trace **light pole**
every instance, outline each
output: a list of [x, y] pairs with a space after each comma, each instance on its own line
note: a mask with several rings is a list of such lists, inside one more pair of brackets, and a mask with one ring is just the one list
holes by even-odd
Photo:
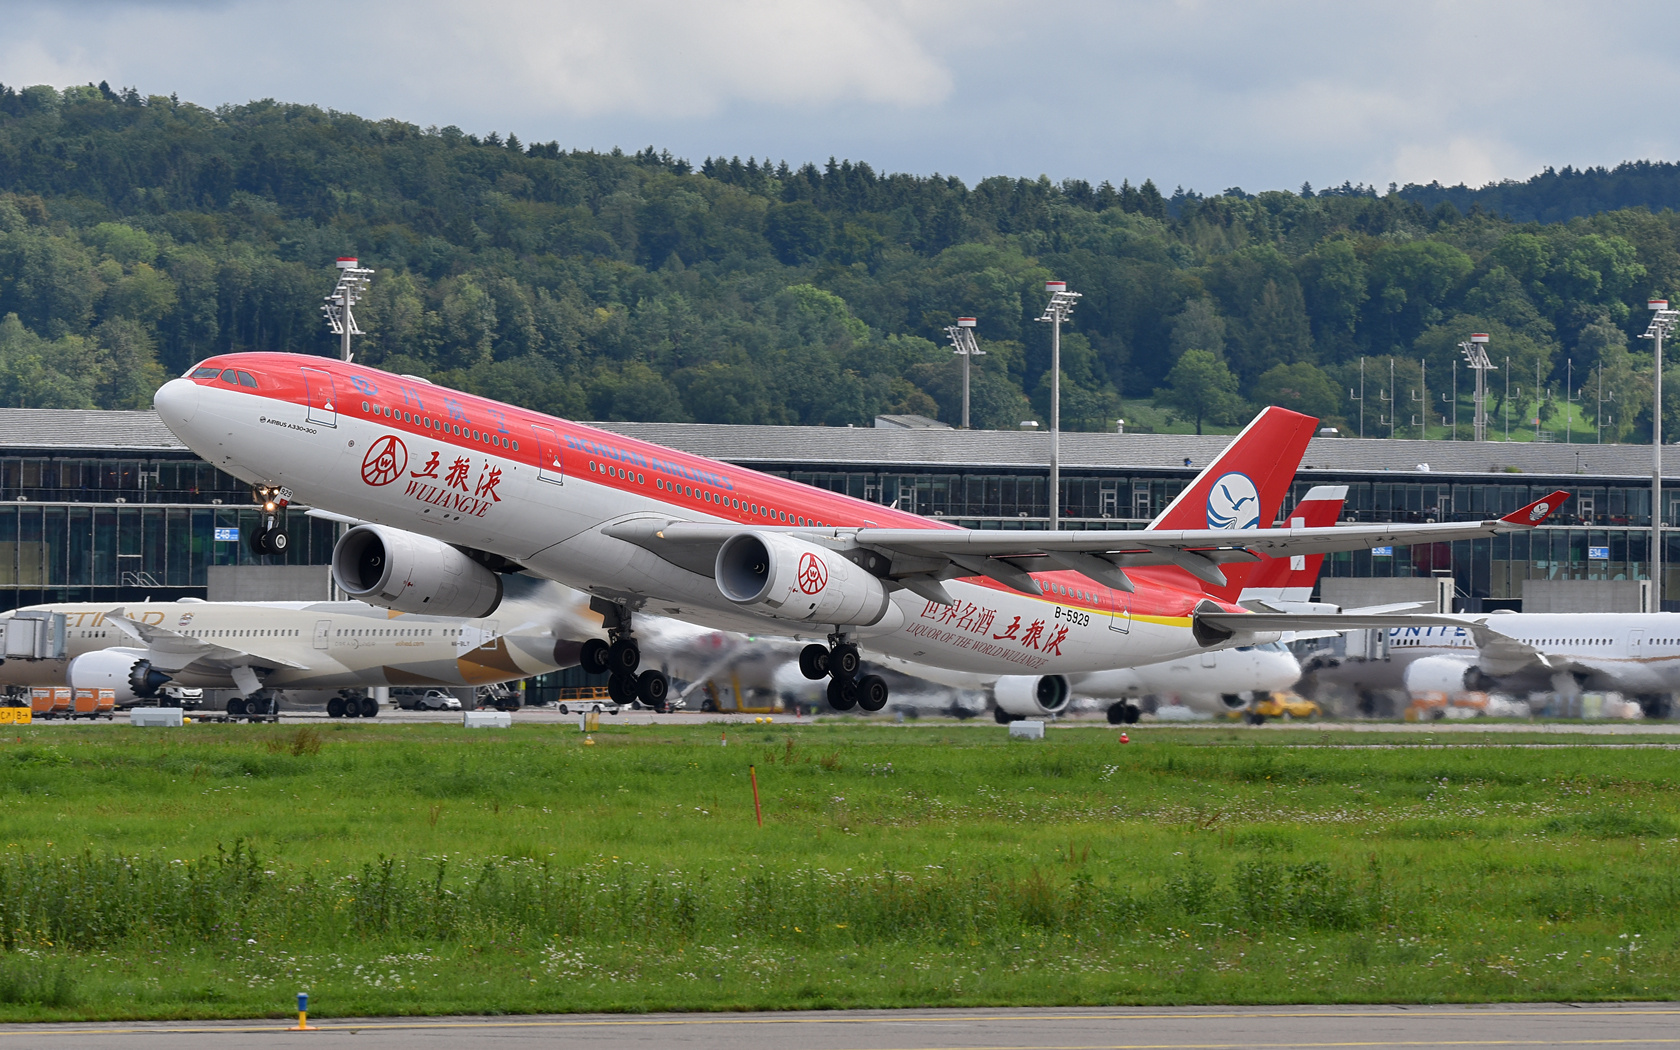
[[961, 356], [963, 361], [963, 384], [961, 429], [970, 429], [970, 365], [972, 356], [984, 356], [985, 352], [979, 349], [973, 333], [977, 325], [977, 319], [973, 317], [959, 317], [955, 325], [947, 326], [945, 330], [954, 348], [954, 353]]
[[1467, 365], [1475, 374], [1475, 388], [1473, 396], [1473, 441], [1480, 442], [1487, 440], [1486, 397], [1486, 371], [1497, 370], [1488, 357], [1486, 349], [1489, 339], [1488, 334], [1472, 334], [1468, 340], [1459, 344]]
[[1081, 293], [1067, 291], [1066, 281], [1046, 281], [1046, 290], [1050, 295], [1050, 300], [1038, 321], [1053, 324], [1051, 378], [1050, 461], [1049, 502], [1049, 527], [1053, 532], [1059, 528], [1059, 398], [1060, 386], [1059, 345], [1060, 327], [1070, 316]]
[[1653, 448], [1652, 501], [1652, 547], [1650, 559], [1653, 596], [1656, 611], [1660, 611], [1663, 591], [1662, 568], [1662, 405], [1662, 341], [1680, 319], [1680, 311], [1672, 310], [1666, 299], [1652, 299], [1647, 304], [1653, 316], [1647, 331], [1639, 337], [1654, 340], [1652, 444]]
[[331, 331], [341, 338], [341, 358], [347, 362], [352, 359], [351, 336], [364, 334], [357, 325], [352, 308], [363, 296], [375, 271], [360, 267], [355, 257], [339, 257], [335, 263], [341, 274], [334, 290], [325, 299], [321, 308]]

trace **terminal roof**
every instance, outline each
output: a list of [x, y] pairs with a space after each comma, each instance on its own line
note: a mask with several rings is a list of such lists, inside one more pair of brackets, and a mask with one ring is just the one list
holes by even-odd
[[[1014, 431], [611, 422], [591, 426], [721, 460], [784, 469], [872, 469], [891, 464], [914, 468], [1030, 470], [1043, 467], [1048, 455], [1048, 434]], [[1312, 439], [1301, 468], [1305, 473], [1444, 475], [1649, 478], [1650, 446], [1511, 442], [1428, 441], [1337, 437]], [[136, 451], [187, 452], [186, 448], [151, 411], [54, 410], [0, 408], [0, 449], [48, 451], [59, 454]], [[1206, 467], [1231, 440], [1230, 436], [1062, 432], [1061, 459], [1064, 470], [1156, 470], [1175, 473]]]

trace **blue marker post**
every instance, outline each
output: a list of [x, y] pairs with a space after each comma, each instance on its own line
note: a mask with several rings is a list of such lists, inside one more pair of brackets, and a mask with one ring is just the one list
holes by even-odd
[[308, 992], [301, 992], [297, 994], [298, 1024], [293, 1030], [316, 1030], [307, 1024], [307, 1014]]

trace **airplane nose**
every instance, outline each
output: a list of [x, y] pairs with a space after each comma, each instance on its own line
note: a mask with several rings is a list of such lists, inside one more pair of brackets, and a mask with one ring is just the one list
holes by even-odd
[[178, 427], [191, 422], [199, 403], [201, 391], [198, 385], [186, 379], [179, 378], [162, 385], [154, 395], [154, 408], [166, 425], [180, 437]]

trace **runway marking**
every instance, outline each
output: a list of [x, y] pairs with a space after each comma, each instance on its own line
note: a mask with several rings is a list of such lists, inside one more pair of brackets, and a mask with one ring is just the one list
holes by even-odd
[[[1089, 1014], [1057, 1015], [1020, 1014], [1008, 1015], [895, 1017], [800, 1016], [790, 1017], [620, 1018], [524, 1021], [494, 1020], [387, 1021], [323, 1023], [314, 1026], [321, 1032], [352, 1033], [365, 1030], [428, 1030], [549, 1028], [670, 1027], [690, 1025], [865, 1024], [935, 1024], [948, 1025], [1007, 1022], [1192, 1020], [1211, 1019], [1393, 1018], [1444, 1019], [1566, 1016], [1658, 1017], [1680, 1014], [1680, 1008], [1656, 1009], [1623, 1008], [1607, 1005], [1540, 1010], [1393, 1008], [1377, 1011], [1337, 1011]], [[1330, 1049], [1334, 1048], [1436, 1046], [1557, 1046], [1666, 1045], [1680, 1043], [1680, 1037], [1662, 1039], [1430, 1040], [1386, 1040], [1333, 1042], [1112, 1044], [1035, 1044], [1019, 1047], [993, 1043], [974, 1048], [946, 1047], [941, 1050], [1242, 1050], [1279, 1050], [1291, 1047]], [[49, 1022], [31, 1027], [0, 1027], [0, 1036], [155, 1034], [277, 1033], [297, 1030], [278, 1023], [274, 1025], [236, 1025], [76, 1028], [58, 1028]]]

